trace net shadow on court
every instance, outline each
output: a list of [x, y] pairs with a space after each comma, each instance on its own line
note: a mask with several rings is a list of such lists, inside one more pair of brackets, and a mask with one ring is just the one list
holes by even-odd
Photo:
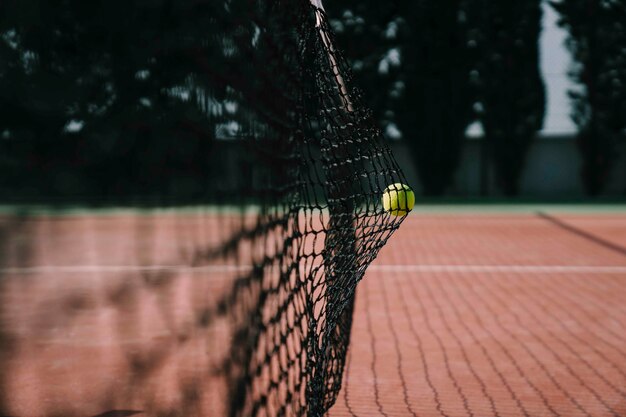
[[[534, 214], [414, 214], [369, 269], [357, 292], [351, 340], [342, 387], [329, 416], [379, 415], [460, 416], [623, 415], [625, 407], [626, 381], [623, 308], [626, 262], [623, 255]], [[234, 361], [245, 351], [247, 332], [232, 323], [254, 323], [248, 309], [227, 312], [220, 301], [233, 296], [232, 282], [255, 272], [249, 265], [211, 261], [211, 252], [195, 253], [196, 246], [212, 247], [228, 224], [241, 228], [245, 214], [192, 212], [119, 213], [29, 216], [18, 221], [3, 217], [4, 248], [2, 292], [3, 369], [8, 371], [2, 382], [3, 404], [9, 416], [45, 415], [94, 416], [114, 410], [152, 415], [227, 415], [230, 384], [241, 369], [228, 369], [235, 364], [252, 363], [248, 357]], [[556, 214], [559, 221], [618, 246], [626, 242], [626, 218], [616, 214], [588, 215]], [[255, 384], [270, 384], [278, 366], [261, 371]], [[261, 309], [271, 316], [278, 302]], [[259, 296], [249, 289], [239, 296]], [[287, 339], [286, 350], [294, 345]]]
[[352, 339], [342, 391], [329, 416], [618, 416], [626, 414], [626, 365], [624, 299], [626, 295], [626, 258], [623, 253], [626, 242], [626, 218], [621, 214], [479, 214], [455, 213], [436, 215], [431, 213], [410, 218], [368, 273], [358, 290]]

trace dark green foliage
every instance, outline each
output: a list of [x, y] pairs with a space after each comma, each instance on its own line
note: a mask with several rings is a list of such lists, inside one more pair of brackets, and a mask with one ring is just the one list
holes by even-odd
[[398, 79], [404, 70], [401, 64], [399, 31], [404, 22], [400, 14], [398, 2], [394, 1], [372, 3], [355, 0], [340, 0], [325, 4], [337, 35], [338, 46], [347, 53], [357, 84], [365, 87], [364, 95], [376, 118], [384, 129], [396, 123], [395, 111], [398, 106], [398, 100], [403, 90], [403, 83]]
[[[38, 1], [2, 2], [0, 13], [0, 153], [1, 190], [10, 198], [38, 196], [65, 197], [90, 193], [101, 198], [134, 194], [150, 195], [165, 187], [190, 196], [202, 192], [202, 182], [206, 183], [209, 151], [214, 128], [196, 108], [187, 104], [195, 101], [197, 91], [190, 87], [189, 61], [199, 60], [195, 52], [201, 47], [185, 41], [204, 31], [210, 42], [209, 22], [215, 18], [209, 7], [201, 2], [184, 7], [158, 1], [131, 6], [126, 2]], [[168, 140], [173, 134], [179, 138], [175, 144]]]
[[587, 192], [591, 195], [601, 194], [616, 159], [616, 144], [626, 138], [626, 0], [579, 0], [577, 1], [552, 1], [551, 5], [560, 15], [559, 25], [567, 29], [569, 33], [566, 45], [571, 52], [575, 61], [569, 76], [581, 87], [569, 92], [572, 102], [572, 118], [579, 129], [578, 141], [583, 161], [581, 174]]
[[477, 117], [483, 125], [488, 154], [493, 158], [498, 185], [505, 195], [517, 195], [519, 191], [519, 179], [523, 169], [526, 155], [536, 133], [542, 127], [545, 108], [545, 97], [543, 81], [540, 74], [538, 49], [541, 26], [541, 0], [517, 2], [496, 2], [485, 0], [470, 0], [467, 12], [472, 28], [469, 43], [473, 50], [475, 62], [472, 75], [477, 95]]
[[365, 88], [365, 94], [373, 105], [375, 114], [391, 136], [396, 125], [407, 143], [417, 168], [425, 195], [442, 195], [450, 185], [459, 162], [460, 151], [469, 114], [469, 98], [467, 49], [465, 45], [466, 27], [461, 11], [463, 1], [439, 2], [419, 0], [410, 2], [389, 1], [373, 4], [350, 1], [333, 2], [333, 14], [341, 17], [340, 46], [346, 49], [354, 67], [357, 78]]
[[406, 18], [406, 24], [403, 29], [404, 73], [405, 92], [398, 109], [398, 121], [410, 147], [426, 195], [442, 195], [451, 183], [459, 162], [461, 148], [469, 118], [470, 94], [468, 80], [469, 69], [468, 52], [466, 46], [466, 21], [462, 11], [465, 2], [456, 0], [444, 2], [418, 1], [405, 3], [403, 14]]
[[[519, 192], [519, 180], [530, 144], [543, 123], [545, 102], [543, 81], [540, 76], [538, 46], [541, 23], [541, 0], [513, 3], [489, 2], [484, 0], [389, 2], [371, 4], [344, 0], [332, 3], [334, 16], [344, 16], [339, 20], [341, 32], [340, 40], [357, 68], [356, 73], [374, 105], [374, 112], [384, 126], [397, 123], [413, 155], [425, 194], [442, 195], [450, 185], [457, 167], [467, 125], [472, 118], [482, 122], [486, 135], [489, 158], [494, 161], [498, 183], [505, 194], [513, 195]], [[399, 51], [400, 61], [396, 66], [383, 64], [389, 51]]]

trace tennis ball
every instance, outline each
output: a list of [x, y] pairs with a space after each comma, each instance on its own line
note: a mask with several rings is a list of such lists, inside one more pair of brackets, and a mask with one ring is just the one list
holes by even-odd
[[386, 188], [383, 194], [382, 200], [384, 209], [395, 216], [404, 216], [413, 208], [415, 201], [415, 197], [414, 193], [409, 186], [401, 183], [395, 183]]

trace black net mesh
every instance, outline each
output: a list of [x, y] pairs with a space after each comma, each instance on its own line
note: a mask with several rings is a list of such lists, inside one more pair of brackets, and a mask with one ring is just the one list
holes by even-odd
[[[237, 336], [228, 365], [233, 401], [231, 411], [236, 415], [302, 415], [321, 416], [334, 402], [339, 391], [350, 331], [355, 288], [368, 266], [402, 219], [384, 213], [380, 202], [383, 191], [390, 183], [404, 182], [400, 171], [369, 114], [361, 105], [356, 92], [347, 93], [351, 80], [344, 60], [333, 46], [332, 34], [323, 11], [303, 3], [289, 5], [290, 13], [285, 13], [285, 5], [276, 2], [268, 10], [270, 25], [259, 39], [259, 52], [281, 44], [277, 65], [271, 97], [280, 105], [270, 121], [256, 111], [252, 113], [265, 125], [263, 135], [254, 134], [255, 157], [262, 150], [270, 152], [262, 169], [268, 189], [254, 188], [253, 193], [268, 199], [244, 245], [260, 247], [249, 274], [240, 277], [224, 306], [225, 314], [240, 319], [232, 324]], [[241, 249], [242, 241], [238, 240], [232, 251]]]
[[[185, 250], [164, 260], [156, 259], [157, 220], [143, 217], [132, 229], [144, 244], [136, 252], [144, 285], [154, 288], [178, 272], [154, 266], [167, 263], [189, 268], [221, 271], [223, 284], [194, 311], [193, 334], [203, 332], [211, 340], [208, 388], [223, 394], [224, 404], [215, 415], [248, 416], [322, 416], [333, 404], [339, 392], [349, 339], [356, 285], [403, 217], [384, 211], [381, 198], [388, 185], [406, 182], [369, 112], [362, 106], [345, 61], [336, 48], [324, 11], [305, 0], [285, 2], [277, 0], [247, 1], [229, 0], [135, 5], [115, 28], [104, 24], [117, 17], [116, 1], [95, 11], [66, 1], [52, 30], [29, 44], [29, 27], [5, 21], [2, 29], [7, 57], [11, 47], [40, 48], [31, 63], [9, 62], [2, 69], [3, 86], [14, 85], [5, 95], [4, 144], [2, 192], [23, 203], [88, 204], [158, 207], [191, 205], [206, 218], [218, 214], [218, 224], [181, 223], [180, 228], [207, 229], [208, 241], [185, 242]], [[162, 409], [145, 396], [132, 403], [153, 415], [195, 415], [192, 406], [202, 395], [190, 390], [178, 400], [187, 406]], [[20, 97], [46, 92], [60, 94], [49, 102], [65, 108], [57, 113], [30, 104]], [[134, 375], [149, 375], [150, 362], [133, 357]], [[52, 73], [65, 89], [58, 92], [36, 74]], [[67, 48], [88, 36], [92, 51], [77, 50], [67, 54]], [[192, 331], [176, 328], [180, 344]], [[50, 172], [64, 174], [61, 182], [49, 182]], [[40, 123], [19, 124], [16, 114]], [[135, 28], [131, 40], [123, 32], [130, 26]], [[5, 241], [12, 234], [5, 217]], [[56, 122], [37, 121], [44, 113]], [[146, 382], [137, 376], [127, 384]], [[165, 302], [160, 306], [165, 311], [172, 306]]]

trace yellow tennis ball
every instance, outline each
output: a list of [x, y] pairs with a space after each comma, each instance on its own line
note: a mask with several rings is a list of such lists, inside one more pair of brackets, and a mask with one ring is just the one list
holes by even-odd
[[386, 188], [383, 194], [382, 200], [384, 209], [393, 215], [398, 216], [404, 216], [414, 207], [415, 199], [414, 193], [409, 186], [401, 183], [395, 183]]

